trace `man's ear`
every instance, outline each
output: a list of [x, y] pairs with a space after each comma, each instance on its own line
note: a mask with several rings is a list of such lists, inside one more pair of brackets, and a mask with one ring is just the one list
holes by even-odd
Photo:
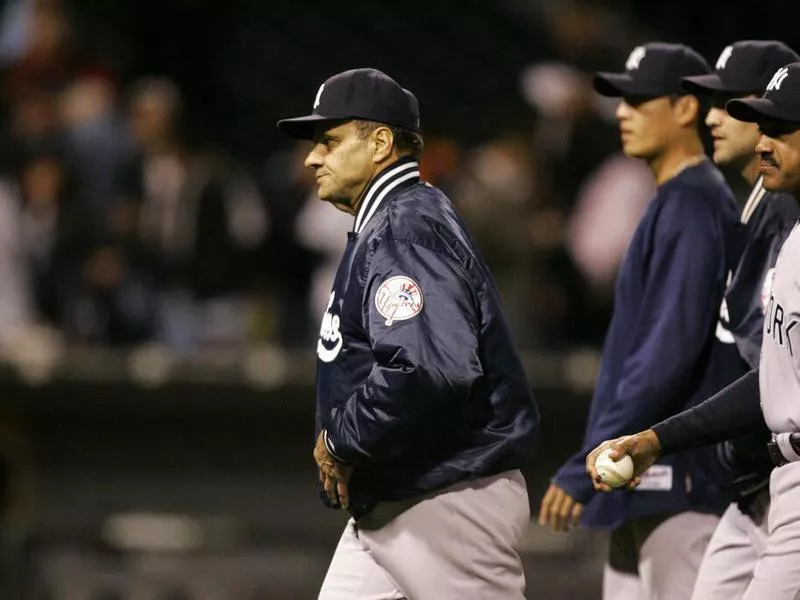
[[371, 141], [373, 148], [373, 161], [377, 163], [381, 163], [391, 155], [394, 149], [393, 133], [388, 127], [380, 126], [373, 131], [371, 137]]
[[677, 98], [672, 109], [675, 111], [676, 118], [681, 126], [690, 126], [699, 118], [700, 106], [699, 100], [694, 95], [684, 95]]

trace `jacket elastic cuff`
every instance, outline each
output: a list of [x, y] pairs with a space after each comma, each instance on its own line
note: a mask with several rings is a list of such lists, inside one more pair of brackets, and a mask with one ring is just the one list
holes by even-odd
[[323, 442], [328, 452], [334, 460], [340, 463], [345, 465], [350, 464], [337, 455], [335, 445], [330, 438], [326, 429], [322, 433], [323, 437]]

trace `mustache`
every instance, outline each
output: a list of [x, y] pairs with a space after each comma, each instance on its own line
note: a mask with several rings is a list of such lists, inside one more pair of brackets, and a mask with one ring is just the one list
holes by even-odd
[[762, 162], [767, 164], [776, 168], [778, 167], [778, 165], [773, 155], [765, 153], [761, 153], [760, 157]]

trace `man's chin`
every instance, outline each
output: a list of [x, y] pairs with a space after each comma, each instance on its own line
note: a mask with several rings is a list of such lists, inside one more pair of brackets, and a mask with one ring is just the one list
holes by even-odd
[[343, 198], [329, 195], [324, 195], [318, 191], [318, 196], [321, 201], [325, 202], [330, 204], [340, 211], [352, 214], [353, 212], [351, 208], [350, 204], [348, 200]]
[[791, 190], [787, 189], [778, 173], [775, 169], [770, 169], [766, 172], [761, 172], [763, 188], [771, 192], [790, 192]]

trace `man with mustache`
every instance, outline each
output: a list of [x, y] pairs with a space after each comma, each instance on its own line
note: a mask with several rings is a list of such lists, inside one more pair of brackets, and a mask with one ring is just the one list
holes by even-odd
[[728, 272], [735, 263], [739, 227], [736, 204], [718, 169], [706, 158], [700, 136], [704, 115], [699, 99], [682, 88], [682, 78], [709, 73], [707, 62], [690, 48], [678, 44], [652, 43], [634, 49], [627, 61], [625, 73], [599, 73], [595, 79], [595, 89], [603, 95], [621, 97], [617, 113], [624, 153], [646, 161], [658, 185], [657, 196], [651, 201], [631, 241], [618, 276], [613, 317], [608, 330], [583, 445], [556, 474], [541, 504], [539, 522], [563, 531], [577, 524], [611, 530], [609, 554], [604, 575], [603, 600], [689, 599], [704, 550], [727, 503], [716, 485], [708, 479], [700, 455], [685, 453], [662, 461], [640, 491], [610, 496], [596, 493], [585, 473], [584, 457], [600, 440], [638, 430], [642, 425], [692, 406], [732, 380], [727, 349], [714, 344], [714, 331]]
[[525, 581], [518, 547], [529, 520], [528, 495], [520, 468], [531, 459], [539, 428], [539, 415], [488, 269], [446, 195], [420, 179], [419, 160], [422, 148], [418, 99], [386, 74], [374, 69], [354, 69], [329, 77], [318, 90], [311, 115], [279, 121], [279, 128], [290, 136], [314, 141], [304, 164], [315, 171], [320, 199], [355, 217], [322, 322], [318, 343], [316, 442], [314, 453], [327, 506], [346, 509], [350, 516], [320, 591], [319, 600], [398, 600], [404, 598], [454, 600], [523, 600]]
[[[706, 118], [714, 144], [713, 160], [717, 165], [735, 168], [752, 187], [742, 212], [741, 220], [746, 229], [745, 243], [739, 263], [730, 275], [716, 330], [717, 343], [737, 349], [741, 360], [731, 356], [731, 367], [737, 378], [759, 365], [764, 316], [778, 252], [800, 216], [800, 207], [791, 195], [765, 191], [759, 169], [759, 156], [754, 150], [760, 134], [756, 124], [735, 120], [724, 108], [730, 99], [759, 97], [777, 69], [800, 58], [781, 41], [738, 41], [723, 49], [717, 61], [715, 73], [685, 78], [684, 86], [689, 92], [710, 98], [712, 106]], [[698, 575], [693, 594], [694, 600], [729, 600], [741, 597], [752, 576], [755, 565], [766, 544], [766, 515], [769, 504], [768, 485], [772, 464], [766, 448], [770, 433], [766, 429], [719, 444], [715, 453], [718, 464], [712, 465], [711, 472], [717, 474], [717, 481], [731, 501], [709, 544]]]
[[[769, 288], [759, 367], [696, 407], [678, 414], [634, 435], [603, 442], [586, 457], [586, 468], [597, 490], [610, 491], [598, 478], [594, 463], [600, 453], [611, 447], [614, 459], [628, 453], [634, 461], [634, 478], [629, 487], [635, 487], [641, 475], [659, 458], [683, 450], [727, 440], [767, 425], [772, 438], [767, 447], [774, 465], [770, 478], [770, 502], [766, 543], [742, 599], [747, 600], [795, 600], [800, 592], [800, 420], [800, 246], [800, 229], [796, 225], [780, 251]], [[728, 113], [737, 120], [756, 123], [761, 133], [756, 149], [760, 157], [759, 167], [765, 189], [790, 193], [800, 199], [800, 61], [777, 69], [761, 97], [731, 100], [726, 106]]]

